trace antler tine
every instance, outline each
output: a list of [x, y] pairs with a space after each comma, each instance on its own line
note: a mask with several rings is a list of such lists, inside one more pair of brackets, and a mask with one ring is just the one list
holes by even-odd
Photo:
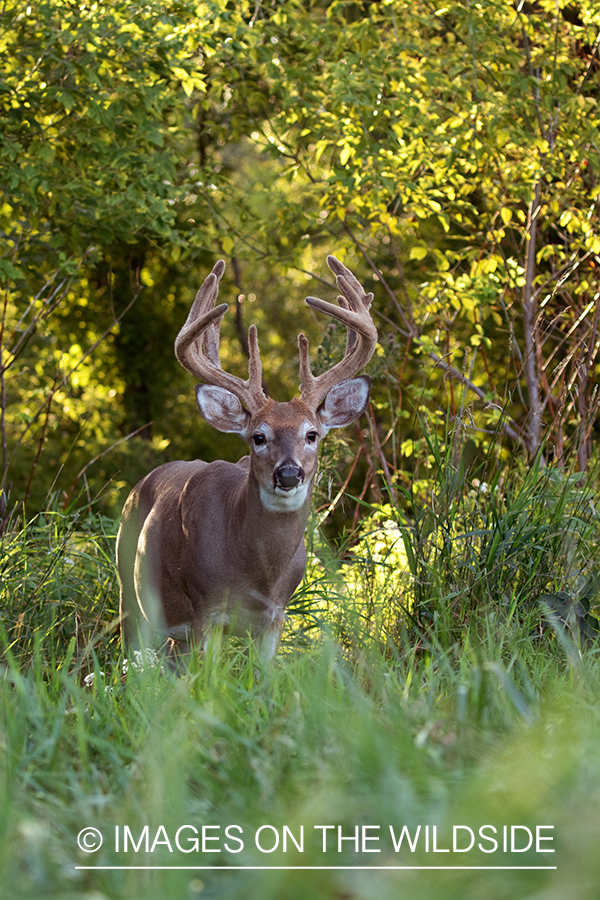
[[336, 281], [341, 294], [338, 298], [338, 305], [311, 296], [306, 298], [306, 303], [313, 309], [326, 314], [344, 324], [348, 330], [347, 344], [344, 358], [328, 371], [316, 377], [312, 374], [308, 354], [308, 341], [303, 334], [299, 336], [301, 391], [302, 398], [309, 406], [316, 408], [334, 385], [355, 375], [364, 367], [373, 354], [377, 341], [377, 331], [369, 312], [373, 297], [373, 292], [367, 293], [349, 269], [333, 256], [328, 256], [327, 261], [331, 270], [336, 276]]
[[260, 406], [267, 402], [267, 398], [262, 389], [262, 366], [260, 356], [258, 341], [258, 335], [256, 325], [252, 324], [249, 328], [248, 333], [249, 363], [249, 374], [248, 383], [249, 389], [253, 396], [257, 396], [260, 400]]
[[[357, 333], [353, 329], [347, 328], [347, 334], [346, 355], [350, 352], [354, 346], [357, 340]], [[338, 295], [337, 299], [340, 306], [345, 309], [349, 309], [349, 303], [347, 299], [342, 295]]]
[[214, 305], [217, 298], [220, 280], [225, 270], [225, 263], [221, 259], [216, 264], [199, 289], [185, 324], [177, 336], [175, 343], [175, 353], [181, 365], [204, 383], [224, 388], [237, 396], [250, 412], [257, 412], [268, 400], [262, 388], [262, 372], [256, 327], [252, 325], [249, 330], [249, 379], [245, 381], [223, 370], [221, 366], [219, 352], [219, 339], [221, 322], [228, 308], [227, 304]]

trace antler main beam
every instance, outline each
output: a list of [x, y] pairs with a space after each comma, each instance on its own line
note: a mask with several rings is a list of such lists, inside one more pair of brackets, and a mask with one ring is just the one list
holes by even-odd
[[[175, 342], [175, 353], [180, 363], [203, 383], [223, 388], [235, 394], [252, 415], [262, 408], [268, 399], [262, 388], [262, 371], [256, 326], [251, 325], [248, 332], [249, 354], [249, 379], [245, 381], [223, 370], [220, 362], [219, 349], [220, 326], [228, 308], [227, 304], [216, 305], [219, 285], [226, 265], [222, 260], [217, 263], [200, 288], [186, 321]], [[315, 377], [310, 369], [308, 340], [303, 333], [299, 335], [301, 390], [302, 400], [315, 411], [333, 386], [356, 375], [366, 364], [373, 354], [377, 341], [377, 331], [369, 311], [374, 293], [367, 293], [349, 269], [333, 256], [327, 256], [327, 262], [336, 279], [339, 290], [338, 305], [312, 296], [306, 297], [306, 303], [313, 309], [341, 322], [348, 330], [347, 344], [344, 358], [331, 369]]]
[[268, 399], [262, 388], [262, 371], [256, 326], [251, 324], [248, 334], [249, 354], [249, 379], [245, 381], [223, 370], [220, 363], [219, 342], [221, 322], [228, 309], [228, 304], [214, 305], [218, 295], [219, 283], [225, 270], [225, 263], [220, 259], [199, 289], [185, 324], [177, 336], [175, 343], [175, 353], [181, 365], [204, 383], [224, 388], [234, 394], [252, 414], [262, 408]]
[[336, 282], [341, 294], [337, 297], [339, 305], [312, 296], [306, 297], [306, 303], [314, 310], [322, 312], [339, 321], [348, 329], [347, 345], [344, 358], [329, 370], [318, 376], [313, 375], [310, 366], [308, 352], [308, 341], [304, 334], [299, 334], [301, 389], [302, 400], [310, 407], [316, 409], [333, 386], [356, 375], [370, 359], [374, 352], [377, 342], [377, 331], [369, 311], [373, 298], [373, 292], [367, 293], [349, 269], [333, 256], [327, 256], [327, 264], [336, 277]]

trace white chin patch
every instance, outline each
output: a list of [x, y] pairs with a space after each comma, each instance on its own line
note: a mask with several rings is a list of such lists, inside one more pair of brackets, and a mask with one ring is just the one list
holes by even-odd
[[280, 487], [270, 488], [266, 488], [260, 484], [260, 498], [263, 505], [268, 511], [277, 512], [291, 512], [296, 511], [304, 505], [309, 487], [308, 483], [304, 483], [296, 487], [286, 490]]

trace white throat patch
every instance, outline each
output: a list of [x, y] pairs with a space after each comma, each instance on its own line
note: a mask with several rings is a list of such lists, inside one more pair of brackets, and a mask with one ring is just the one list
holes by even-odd
[[298, 510], [304, 505], [307, 495], [309, 487], [309, 483], [304, 483], [287, 490], [278, 487], [269, 489], [260, 484], [260, 497], [262, 504], [266, 510], [273, 512], [293, 512]]

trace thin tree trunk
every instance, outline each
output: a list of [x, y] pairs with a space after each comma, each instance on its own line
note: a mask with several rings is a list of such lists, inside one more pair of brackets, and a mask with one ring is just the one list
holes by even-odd
[[538, 360], [538, 329], [537, 323], [538, 313], [538, 306], [533, 289], [536, 267], [536, 240], [541, 191], [541, 183], [537, 182], [534, 197], [529, 206], [527, 242], [525, 269], [525, 283], [522, 297], [524, 341], [524, 371], [529, 400], [529, 411], [525, 431], [525, 444], [528, 451], [532, 456], [538, 452], [541, 441], [541, 426], [542, 420]]
[[579, 472], [585, 472], [592, 452], [591, 428], [596, 413], [596, 409], [591, 409], [592, 403], [591, 390], [594, 371], [594, 365], [598, 347], [597, 339], [600, 310], [600, 301], [597, 295], [594, 318], [589, 334], [582, 347], [588, 352], [582, 352], [582, 358], [578, 366], [578, 394], [577, 399], [579, 416], [577, 446]]

